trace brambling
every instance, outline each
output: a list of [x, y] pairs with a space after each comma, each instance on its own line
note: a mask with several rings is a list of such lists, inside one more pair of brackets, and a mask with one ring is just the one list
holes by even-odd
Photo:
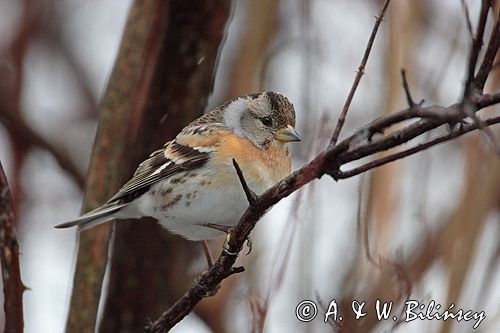
[[294, 128], [295, 122], [295, 112], [293, 106], [284, 95], [274, 92], [262, 92], [239, 97], [227, 102], [189, 124], [171, 141], [166, 143], [163, 148], [152, 153], [149, 158], [140, 164], [132, 178], [110, 199], [103, 205], [83, 215], [77, 219], [55, 226], [59, 228], [76, 226], [83, 230], [113, 219], [128, 219], [148, 216], [157, 219], [161, 225], [173, 233], [178, 234], [189, 240], [205, 240], [222, 236], [224, 228], [235, 226], [249, 205], [233, 163], [233, 159], [237, 162], [250, 189], [258, 195], [291, 173], [291, 162], [287, 142], [300, 141], [300, 137]]

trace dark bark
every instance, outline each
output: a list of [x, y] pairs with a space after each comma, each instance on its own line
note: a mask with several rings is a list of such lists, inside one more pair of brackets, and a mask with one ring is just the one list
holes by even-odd
[[[133, 107], [134, 121], [130, 131], [133, 137], [132, 148], [124, 159], [128, 175], [131, 176], [137, 165], [152, 152], [174, 137], [188, 123], [203, 114], [207, 99], [212, 90], [214, 73], [218, 51], [224, 36], [224, 29], [229, 15], [230, 1], [211, 2], [178, 0], [169, 2], [157, 1], [154, 22], [145, 44], [146, 52], [142, 77], [137, 87]], [[190, 262], [201, 250], [198, 244], [186, 241], [163, 230], [155, 222], [144, 219], [140, 221], [124, 221], [116, 224], [112, 253], [109, 287], [100, 332], [137, 332], [143, 329], [149, 318], [159, 316], [163, 308], [174, 302], [193, 280], [189, 276]]]
[[19, 256], [19, 248], [16, 236], [14, 232], [14, 218], [12, 198], [7, 180], [1, 162], [0, 165], [0, 255], [3, 285], [5, 321], [5, 333], [23, 333], [23, 307], [22, 300], [24, 288], [20, 275]]

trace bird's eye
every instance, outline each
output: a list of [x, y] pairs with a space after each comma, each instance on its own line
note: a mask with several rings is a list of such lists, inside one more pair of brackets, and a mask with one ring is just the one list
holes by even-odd
[[268, 126], [272, 126], [272, 118], [270, 117], [263, 117], [259, 119], [261, 120], [259, 121], [261, 121], [263, 125]]

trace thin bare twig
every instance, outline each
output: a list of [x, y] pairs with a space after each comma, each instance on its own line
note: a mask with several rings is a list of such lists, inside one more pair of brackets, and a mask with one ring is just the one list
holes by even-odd
[[424, 102], [424, 100], [422, 100], [418, 103], [415, 103], [411, 95], [406, 75], [406, 71], [403, 69], [402, 68], [401, 73], [403, 84], [403, 86], [407, 100], [409, 107], [411, 108], [418, 105], [422, 105]]
[[500, 11], [499, 11], [494, 25], [490, 37], [482, 63], [480, 67], [476, 76], [476, 84], [481, 91], [483, 90], [489, 74], [492, 69], [494, 60], [499, 48], [500, 42]]
[[471, 95], [472, 91], [474, 80], [475, 74], [475, 70], [477, 63], [479, 55], [483, 42], [483, 37], [485, 29], [487, 19], [487, 15], [490, 7], [489, 0], [482, 0], [482, 4], [479, 18], [477, 32], [475, 36], [473, 36], [471, 50], [470, 52], [467, 70], [467, 76], [464, 89], [463, 98], [464, 101]]
[[390, 0], [386, 0], [377, 18], [364, 53], [361, 63], [359, 67], [352, 86], [344, 105], [340, 115], [333, 135], [330, 142], [333, 145], [337, 143], [340, 133], [346, 118], [347, 113], [362, 76], [364, 75], [365, 68], [378, 30], [381, 23], [383, 21], [384, 15], [389, 5]]
[[490, 9], [491, 5], [488, 0], [483, 0], [482, 3], [476, 37], [472, 37], [472, 43], [467, 71], [467, 78], [465, 83], [462, 101], [462, 110], [463, 114], [468, 116], [477, 124], [478, 128], [481, 132], [486, 143], [496, 154], [500, 156], [500, 145], [491, 131], [476, 114], [476, 110], [473, 104], [469, 100], [472, 95], [477, 91], [482, 92], [486, 81], [490, 72], [500, 44], [500, 32], [499, 17], [497, 16], [495, 23], [490, 35], [488, 46], [481, 65], [477, 75], [475, 75], [479, 54], [483, 44], [483, 37], [487, 20], [488, 13]]

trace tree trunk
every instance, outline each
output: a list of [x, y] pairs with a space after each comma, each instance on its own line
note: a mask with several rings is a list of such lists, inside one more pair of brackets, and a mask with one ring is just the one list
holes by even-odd
[[23, 315], [23, 305], [22, 300], [24, 289], [20, 274], [19, 255], [19, 248], [16, 236], [14, 232], [14, 225], [15, 227], [12, 198], [7, 180], [1, 162], [0, 165], [0, 256], [3, 286], [5, 322], [4, 333], [22, 333], [24, 328]]
[[[119, 52], [112, 75], [100, 108], [100, 121], [92, 158], [86, 192], [85, 211], [97, 206], [107, 200], [133, 173], [139, 162], [177, 133], [183, 126], [203, 113], [207, 98], [212, 88], [212, 82], [218, 48], [223, 38], [224, 27], [229, 14], [229, 0], [215, 3], [200, 1], [157, 1], [136, 1], [131, 7]], [[139, 331], [146, 322], [146, 318], [158, 315], [172, 295], [173, 286], [183, 279], [175, 279], [189, 267], [189, 260], [184, 242], [157, 229], [156, 224], [143, 221], [132, 223], [122, 221], [116, 225], [116, 236], [113, 245], [110, 282], [101, 328], [104, 332], [127, 331]], [[107, 253], [111, 224], [105, 224], [81, 234], [77, 266], [67, 330], [71, 332], [93, 332], [95, 327], [102, 283], [107, 260]]]
[[[127, 163], [134, 168], [128, 169], [130, 176], [138, 164], [152, 152], [174, 137], [188, 123], [203, 114], [207, 99], [212, 90], [215, 66], [219, 47], [224, 37], [224, 27], [229, 15], [230, 1], [211, 2], [176, 0], [165, 5], [164, 1], [158, 2], [160, 8], [156, 11], [155, 24], [147, 44], [158, 49], [144, 69], [146, 75], [138, 88], [135, 106], [137, 135]], [[192, 259], [202, 252], [198, 244], [186, 241], [165, 231], [156, 223], [144, 219], [139, 222], [131, 221], [117, 223], [112, 249], [111, 267], [109, 288], [100, 331], [105, 332], [139, 332], [147, 324], [147, 318], [157, 318], [165, 308], [181, 295], [193, 282], [189, 274]]]

